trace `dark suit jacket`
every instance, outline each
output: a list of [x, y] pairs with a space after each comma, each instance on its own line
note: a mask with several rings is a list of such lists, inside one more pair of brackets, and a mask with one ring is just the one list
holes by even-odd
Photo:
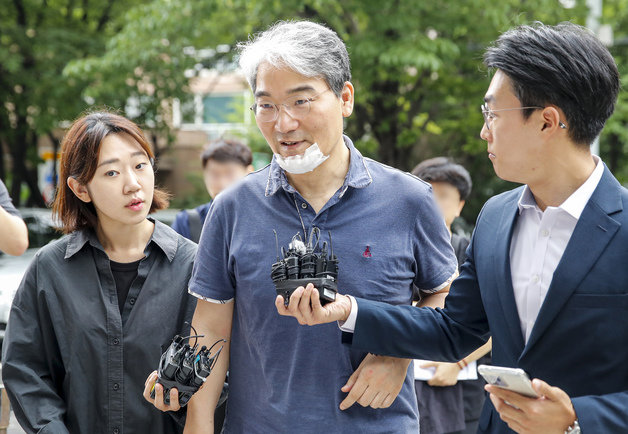
[[[513, 292], [509, 259], [510, 242], [514, 224], [518, 216], [517, 203], [523, 187], [491, 198], [481, 212], [467, 253], [469, 258], [461, 268], [459, 277], [453, 284], [444, 309], [414, 308], [410, 306], [395, 306], [359, 299], [357, 320], [352, 340], [353, 347], [375, 353], [400, 357], [455, 361], [471, 352], [493, 335], [493, 365], [523, 368], [532, 377], [539, 378], [564, 390], [571, 397], [583, 433], [628, 433], [628, 209], [628, 194], [606, 167], [603, 176], [582, 214], [556, 270], [528, 342], [524, 343]], [[491, 402], [487, 399], [480, 420], [480, 433], [504, 433], [511, 432], [495, 410]]]

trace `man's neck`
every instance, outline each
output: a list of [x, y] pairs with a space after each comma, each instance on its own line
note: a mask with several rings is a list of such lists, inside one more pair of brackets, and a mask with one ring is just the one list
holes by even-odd
[[528, 184], [538, 206], [543, 211], [549, 206], [558, 207], [574, 193], [578, 188], [582, 186], [595, 170], [596, 164], [590, 152], [586, 151], [579, 153], [567, 154], [556, 160], [549, 175], [533, 184]]
[[334, 153], [329, 158], [313, 171], [298, 175], [285, 172], [289, 182], [303, 197], [314, 209], [318, 213], [327, 202], [343, 184], [346, 176], [349, 170], [350, 160], [350, 152], [343, 142], [342, 146], [337, 146]]

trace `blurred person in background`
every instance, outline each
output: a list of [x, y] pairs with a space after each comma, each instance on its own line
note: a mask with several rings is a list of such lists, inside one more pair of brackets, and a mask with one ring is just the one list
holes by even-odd
[[[421, 434], [471, 434], [476, 433], [481, 410], [485, 399], [484, 382], [482, 378], [458, 381], [459, 372], [465, 368], [474, 370], [477, 377], [476, 365], [490, 363], [491, 339], [477, 350], [455, 363], [431, 361], [427, 362], [423, 361], [422, 368], [431, 368], [435, 371], [432, 378], [426, 381], [415, 380], [415, 385], [420, 415]], [[467, 169], [445, 157], [436, 157], [421, 162], [412, 170], [412, 174], [431, 184], [436, 201], [451, 235], [451, 242], [460, 267], [464, 262], [470, 240], [467, 236], [452, 232], [452, 223], [459, 216], [472, 189], [472, 181]]]
[[[231, 139], [219, 139], [208, 144], [201, 154], [204, 183], [211, 199], [215, 198], [219, 193], [236, 181], [253, 171], [252, 160], [252, 153], [249, 147], [240, 141]], [[176, 215], [172, 227], [176, 232], [193, 241], [198, 243], [202, 228], [212, 200], [193, 209], [183, 210]]]
[[26, 225], [22, 219], [19, 212], [14, 206], [4, 183], [0, 180], [0, 251], [15, 256], [22, 255], [27, 249], [29, 244], [28, 235], [28, 231]]
[[[18, 422], [27, 432], [56, 433], [141, 433], [162, 434], [183, 432], [179, 419], [185, 411], [174, 414], [161, 413], [141, 398], [145, 378], [158, 366], [161, 354], [175, 335], [187, 335], [196, 301], [186, 291], [197, 246], [160, 222], [146, 217], [150, 212], [168, 207], [168, 195], [154, 186], [153, 153], [141, 129], [124, 117], [105, 111], [83, 116], [73, 123], [62, 142], [59, 183], [52, 211], [66, 235], [39, 250], [29, 267], [14, 298], [3, 347], [2, 377]], [[156, 385], [157, 396], [163, 400], [163, 386]], [[170, 397], [176, 403], [178, 398], [175, 391]]]

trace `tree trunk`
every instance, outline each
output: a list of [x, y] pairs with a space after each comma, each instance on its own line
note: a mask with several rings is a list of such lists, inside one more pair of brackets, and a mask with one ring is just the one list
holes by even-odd
[[21, 204], [21, 189], [22, 183], [26, 178], [26, 168], [24, 163], [26, 158], [26, 151], [25, 134], [21, 132], [15, 135], [16, 141], [10, 145], [13, 164], [13, 176], [10, 194], [14, 204], [18, 208]]
[[5, 160], [4, 141], [0, 139], [0, 180], [6, 184]]
[[29, 147], [36, 147], [36, 138], [35, 134], [29, 134], [29, 128], [27, 123], [25, 117], [18, 117], [16, 132], [14, 142], [10, 145], [13, 164], [13, 182], [11, 188], [11, 197], [16, 207], [21, 206], [21, 187], [23, 182], [26, 183], [30, 191], [29, 197], [27, 201], [28, 206], [46, 207], [37, 180], [37, 168], [30, 170], [26, 166], [27, 155]]

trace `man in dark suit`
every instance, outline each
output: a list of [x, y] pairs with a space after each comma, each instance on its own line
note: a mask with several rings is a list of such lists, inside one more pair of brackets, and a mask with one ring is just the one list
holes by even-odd
[[628, 193], [589, 147], [613, 112], [619, 88], [619, 76], [614, 60], [606, 48], [584, 28], [568, 23], [553, 27], [541, 25], [519, 27], [503, 34], [485, 54], [485, 64], [495, 72], [481, 108], [485, 121], [480, 135], [488, 143], [488, 155], [498, 177], [525, 185], [488, 200], [480, 214], [465, 261], [442, 310], [397, 306], [341, 296], [334, 303], [321, 307], [314, 287], [300, 288], [291, 297], [288, 309], [277, 303], [278, 313], [295, 316], [302, 325], [339, 320], [354, 348], [384, 355], [455, 361], [493, 336], [493, 365], [522, 368], [531, 375], [538, 398], [530, 398], [492, 386], [480, 420], [479, 433], [499, 433], [616, 433], [628, 431], [628, 240]]

